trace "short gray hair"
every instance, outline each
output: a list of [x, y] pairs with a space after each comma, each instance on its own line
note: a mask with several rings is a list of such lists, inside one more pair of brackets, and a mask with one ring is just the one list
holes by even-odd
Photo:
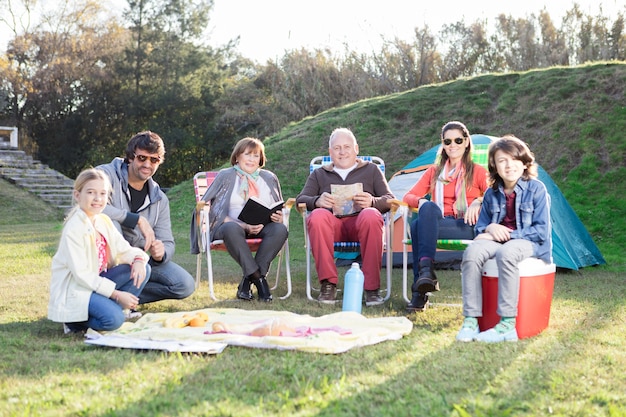
[[329, 138], [329, 148], [332, 147], [332, 142], [335, 137], [342, 134], [351, 137], [355, 145], [358, 143], [354, 134], [350, 129], [341, 127], [333, 130]]

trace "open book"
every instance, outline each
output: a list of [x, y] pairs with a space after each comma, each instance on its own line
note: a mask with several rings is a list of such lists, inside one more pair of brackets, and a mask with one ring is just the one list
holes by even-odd
[[261, 224], [265, 225], [271, 222], [270, 215], [283, 209], [284, 201], [277, 202], [268, 207], [265, 203], [256, 197], [252, 196], [247, 201], [238, 217], [238, 219], [248, 224], [253, 225]]
[[354, 206], [353, 199], [356, 193], [359, 193], [363, 191], [363, 183], [356, 183], [354, 184], [331, 184], [331, 193], [334, 198], [335, 203], [333, 207], [333, 214], [337, 216], [347, 216], [356, 213], [358, 210]]

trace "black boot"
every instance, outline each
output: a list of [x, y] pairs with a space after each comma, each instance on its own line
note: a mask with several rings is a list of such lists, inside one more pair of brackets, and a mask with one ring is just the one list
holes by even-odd
[[256, 286], [259, 300], [261, 301], [270, 302], [272, 301], [272, 296], [270, 290], [269, 285], [265, 277], [261, 276], [262, 277], [254, 279], [254, 278], [250, 279], [251, 283]]
[[253, 299], [253, 296], [250, 285], [251, 285], [250, 279], [248, 277], [244, 276], [238, 287], [237, 294], [237, 298], [244, 300], [248, 300], [248, 301]]
[[407, 312], [424, 311], [428, 304], [429, 296], [426, 294], [422, 295], [421, 293], [417, 292], [412, 292], [412, 298], [410, 302], [407, 306]]
[[439, 285], [434, 270], [433, 260], [430, 258], [426, 258], [419, 261], [419, 276], [416, 282], [412, 286], [412, 292], [418, 292], [424, 294], [435, 291], [439, 291]]

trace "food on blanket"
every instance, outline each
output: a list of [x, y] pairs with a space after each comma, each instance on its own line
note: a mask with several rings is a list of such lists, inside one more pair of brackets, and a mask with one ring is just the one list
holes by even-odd
[[204, 327], [208, 320], [208, 315], [203, 312], [199, 312], [194, 314], [185, 314], [181, 317], [178, 316], [169, 318], [164, 321], [163, 327], [168, 328], [182, 328], [187, 326], [196, 327]]
[[182, 328], [187, 326], [189, 321], [187, 318], [183, 317], [170, 317], [172, 318], [167, 318], [164, 322], [163, 327], [168, 328]]
[[212, 324], [212, 332], [215, 333], [230, 333], [230, 331], [228, 327], [225, 323], [221, 322], [215, 322], [213, 323]]
[[206, 325], [207, 321], [202, 316], [198, 315], [197, 315], [192, 318], [189, 321], [188, 325], [192, 327], [203, 327]]
[[295, 333], [295, 329], [289, 326], [283, 321], [279, 319], [273, 319], [252, 328], [250, 325], [228, 325], [222, 322], [212, 322], [212, 333], [224, 333], [248, 335], [257, 337], [272, 336], [281, 336], [281, 334], [286, 332], [291, 333]]

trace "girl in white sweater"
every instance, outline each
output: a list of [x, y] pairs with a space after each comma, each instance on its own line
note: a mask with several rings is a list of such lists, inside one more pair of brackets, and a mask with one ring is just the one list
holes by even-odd
[[48, 317], [52, 321], [64, 323], [65, 333], [86, 331], [88, 327], [100, 331], [108, 331], [118, 329], [126, 319], [123, 309], [135, 309], [139, 302], [139, 296], [150, 276], [150, 267], [147, 263], [149, 257], [142, 249], [132, 247], [115, 227], [109, 217], [101, 213], [107, 203], [111, 187], [109, 179], [104, 172], [94, 169], [86, 169], [75, 179], [73, 196], [77, 203], [66, 219], [57, 252], [53, 258]]

